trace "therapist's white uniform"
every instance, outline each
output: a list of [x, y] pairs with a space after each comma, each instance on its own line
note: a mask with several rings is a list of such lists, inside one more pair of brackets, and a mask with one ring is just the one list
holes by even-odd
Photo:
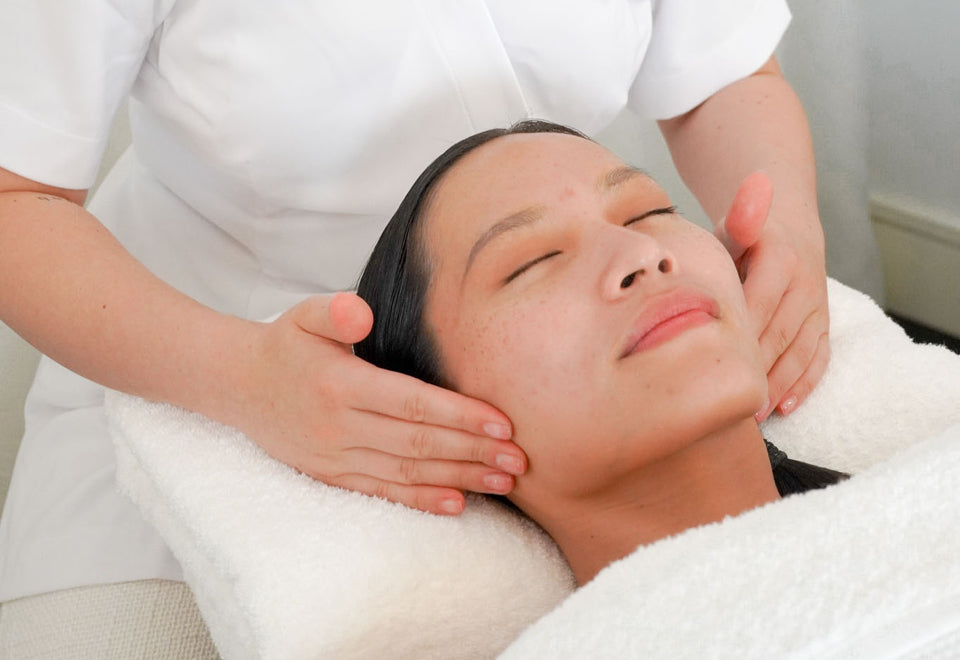
[[[235, 0], [24, 0], [5, 3], [0, 11], [0, 166], [40, 182], [70, 189], [92, 185], [114, 112], [129, 91], [133, 143], [89, 207], [138, 259], [169, 283], [216, 310], [251, 319], [267, 318], [313, 293], [353, 288], [371, 247], [405, 191], [424, 166], [454, 141], [483, 129], [506, 126], [526, 116], [551, 119], [593, 134], [606, 126], [626, 105], [647, 117], [666, 118], [687, 111], [724, 86], [755, 71], [772, 53], [790, 19], [783, 0]], [[83, 585], [157, 578], [182, 579], [178, 563], [133, 506], [115, 491], [113, 450], [103, 418], [102, 389], [44, 358], [27, 402], [26, 430], [0, 526], [0, 601]]]

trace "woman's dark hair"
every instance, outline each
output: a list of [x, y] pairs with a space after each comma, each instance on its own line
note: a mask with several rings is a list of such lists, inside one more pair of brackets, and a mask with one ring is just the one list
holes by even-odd
[[766, 445], [776, 487], [781, 497], [827, 487], [849, 478], [848, 474], [788, 458], [784, 452], [768, 441], [764, 440]]
[[[366, 338], [354, 346], [355, 355], [379, 367], [406, 374], [435, 385], [449, 387], [450, 383], [444, 378], [437, 348], [430, 331], [424, 323], [423, 314], [431, 274], [422, 239], [422, 214], [436, 184], [450, 168], [471, 151], [497, 138], [511, 134], [558, 133], [590, 139], [576, 130], [544, 120], [524, 120], [504, 129], [493, 129], [475, 134], [454, 144], [433, 161], [414, 182], [390, 220], [373, 250], [358, 283], [357, 293], [372, 309], [374, 321], [372, 329]], [[790, 459], [772, 444], [766, 443], [777, 488], [782, 496], [831, 485], [847, 477], [842, 473]]]
[[357, 293], [372, 308], [374, 321], [370, 334], [353, 348], [356, 355], [379, 367], [407, 374], [434, 385], [450, 386], [443, 375], [438, 352], [429, 329], [424, 324], [423, 313], [431, 272], [421, 237], [421, 217], [435, 185], [450, 168], [471, 151], [499, 137], [515, 134], [544, 133], [559, 133], [590, 139], [573, 129], [544, 120], [525, 120], [506, 128], [483, 131], [455, 143], [431, 163], [415, 181], [390, 220], [373, 250], [359, 281]]

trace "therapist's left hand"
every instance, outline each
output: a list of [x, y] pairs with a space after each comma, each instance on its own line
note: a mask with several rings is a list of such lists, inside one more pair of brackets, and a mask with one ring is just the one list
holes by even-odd
[[787, 219], [771, 213], [773, 190], [769, 179], [761, 173], [755, 173], [743, 181], [725, 219], [717, 228], [717, 235], [731, 253], [740, 273], [750, 316], [757, 334], [768, 378], [769, 401], [756, 416], [761, 422], [775, 410], [786, 416], [802, 403], [822, 377], [829, 360], [829, 325], [823, 233], [818, 220]]

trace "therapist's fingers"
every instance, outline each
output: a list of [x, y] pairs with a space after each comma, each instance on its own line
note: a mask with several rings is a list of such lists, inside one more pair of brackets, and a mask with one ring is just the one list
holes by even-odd
[[823, 346], [829, 330], [829, 321], [825, 301], [822, 307], [811, 301], [809, 296], [791, 289], [784, 297], [776, 313], [760, 338], [760, 347], [766, 363], [768, 383], [768, 408], [757, 417], [762, 421], [775, 407], [783, 414], [789, 414], [803, 401], [817, 381], [809, 382], [809, 376], [821, 377], [829, 356], [829, 350], [823, 351]]
[[[760, 332], [759, 341], [764, 369], [769, 373], [780, 358], [793, 345], [807, 322], [817, 320], [810, 318], [818, 314], [819, 308], [809, 309], [800, 293], [788, 288], [781, 299], [774, 313], [764, 329]], [[813, 351], [813, 345], [808, 338], [810, 356]]]
[[758, 338], [765, 366], [768, 370], [769, 405], [757, 418], [764, 419], [776, 407], [785, 415], [796, 408], [815, 383], [806, 382], [809, 377], [822, 375], [829, 352], [818, 350], [820, 338], [828, 333], [829, 323], [826, 283], [822, 254], [813, 240], [803, 241], [782, 224], [767, 225], [763, 234], [744, 256], [740, 265], [749, 318]]
[[512, 428], [510, 422], [504, 414], [489, 404], [446, 389], [431, 385], [406, 375], [377, 368], [368, 364], [366, 369], [356, 369], [345, 375], [343, 385], [349, 389], [354, 409], [385, 415], [399, 420], [463, 430], [478, 436], [506, 440], [512, 437]]
[[[778, 254], [775, 248], [768, 248], [762, 244], [754, 247], [740, 267], [744, 272], [743, 289], [748, 309], [748, 313], [755, 336], [761, 337], [780, 307], [792, 280], [797, 259], [796, 255], [790, 252]], [[793, 340], [791, 334], [788, 339]]]
[[[356, 409], [385, 414], [398, 419], [465, 430], [478, 435], [501, 439], [509, 439], [513, 433], [509, 420], [495, 408], [487, 404], [423, 382], [411, 377], [377, 368], [358, 359], [354, 363], [355, 368], [342, 374], [344, 387], [354, 387], [348, 397]], [[289, 313], [293, 322], [302, 329], [318, 337], [331, 340], [345, 345], [355, 343], [366, 337], [372, 327], [373, 317], [368, 304], [355, 294], [342, 292], [336, 294], [314, 296], [293, 308]]]
[[[509, 441], [495, 439], [437, 425], [407, 421], [384, 415], [365, 411], [357, 411], [358, 415], [352, 424], [357, 430], [357, 436], [353, 442], [348, 441], [343, 444], [346, 449], [373, 449], [401, 459], [450, 461], [452, 465], [461, 463], [466, 466], [472, 463], [483, 464], [514, 474], [521, 474], [526, 468], [525, 456], [518, 446]], [[421, 483], [467, 487], [455, 481], [433, 482], [424, 479]]]
[[468, 463], [460, 461], [428, 460], [397, 456], [365, 448], [344, 451], [339, 472], [332, 478], [337, 478], [347, 474], [362, 474], [386, 481], [407, 485], [426, 485], [493, 494], [508, 494], [515, 485], [514, 477], [479, 463]]
[[526, 470], [526, 455], [511, 441], [512, 426], [504, 414], [488, 404], [373, 365], [354, 355], [349, 343], [365, 336], [370, 328], [369, 306], [351, 293], [312, 297], [258, 330], [257, 341], [251, 347], [247, 382], [238, 384], [245, 394], [237, 425], [273, 457], [320, 481], [391, 499], [423, 510], [452, 514], [463, 510], [462, 489], [493, 493], [507, 493], [514, 485], [513, 476]]
[[826, 332], [819, 333], [811, 328], [810, 332], [801, 332], [795, 342], [796, 346], [792, 346], [783, 355], [768, 375], [768, 379], [770, 395], [768, 407], [757, 416], [758, 421], [762, 421], [775, 410], [782, 415], [788, 415], [798, 408], [806, 399], [825, 373], [830, 357], [829, 338]]
[[830, 357], [829, 335], [825, 333], [820, 335], [816, 351], [808, 367], [801, 377], [792, 386], [787, 389], [787, 393], [778, 405], [779, 412], [784, 415], [789, 414], [806, 399], [820, 381], [826, 371]]
[[433, 486], [409, 485], [382, 480], [363, 474], [345, 474], [326, 482], [332, 485], [390, 501], [400, 503], [412, 508], [431, 513], [443, 515], [458, 515], [465, 509], [465, 498], [462, 492], [454, 489]]

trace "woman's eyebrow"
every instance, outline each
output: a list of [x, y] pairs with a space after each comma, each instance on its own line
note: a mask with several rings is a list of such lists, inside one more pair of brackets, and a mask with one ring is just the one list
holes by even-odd
[[470, 250], [462, 278], [465, 278], [478, 253], [488, 244], [497, 237], [509, 231], [534, 224], [543, 218], [545, 210], [544, 206], [538, 205], [526, 208], [506, 216], [492, 225], [479, 237]]
[[637, 177], [642, 177], [653, 181], [652, 177], [642, 169], [628, 165], [624, 165], [611, 170], [599, 178], [597, 184], [597, 188], [602, 191], [606, 191], [617, 187], [624, 183]]

